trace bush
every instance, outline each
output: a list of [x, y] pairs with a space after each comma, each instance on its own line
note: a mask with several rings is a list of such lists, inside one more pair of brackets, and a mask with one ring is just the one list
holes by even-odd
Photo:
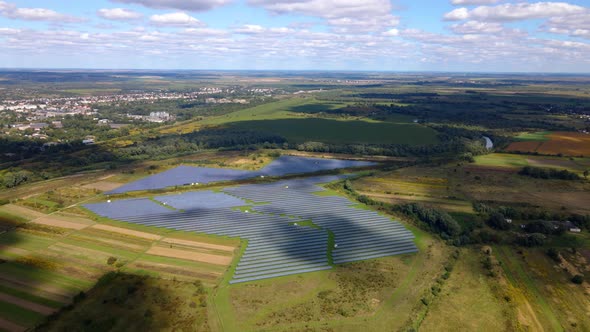
[[117, 260], [117, 258], [112, 256], [107, 259], [107, 264], [109, 265], [113, 265]]
[[571, 280], [573, 283], [578, 284], [582, 284], [584, 280], [584, 277], [581, 275], [575, 275]]
[[498, 212], [493, 212], [490, 216], [487, 222], [490, 227], [501, 230], [507, 230], [510, 228], [510, 224], [506, 221], [506, 219], [504, 215]]
[[581, 178], [577, 174], [564, 169], [564, 170], [559, 171], [555, 169], [549, 168], [542, 168], [536, 167], [526, 166], [518, 173], [521, 175], [527, 176], [535, 178], [546, 179], [551, 179], [574, 180], [578, 180]]
[[522, 236], [518, 238], [517, 243], [524, 246], [531, 247], [537, 246], [541, 246], [545, 243], [546, 237], [546, 236], [540, 233], [533, 233], [533, 234]]
[[547, 255], [553, 260], [559, 263], [561, 262], [561, 257], [560, 259], [559, 253], [555, 248], [551, 248], [546, 251]]

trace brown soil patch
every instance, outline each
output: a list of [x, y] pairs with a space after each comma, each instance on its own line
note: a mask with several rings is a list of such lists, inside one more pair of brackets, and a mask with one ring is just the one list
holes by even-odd
[[0, 329], [12, 332], [19, 332], [24, 331], [27, 329], [26, 328], [11, 322], [2, 318], [0, 318]]
[[558, 154], [560, 153], [564, 155], [575, 156], [583, 155], [588, 157], [590, 154], [590, 135], [576, 132], [556, 132], [549, 135], [550, 140], [542, 143], [537, 152], [545, 154]]
[[109, 253], [91, 249], [63, 243], [57, 243], [50, 246], [49, 249], [57, 251], [63, 251], [69, 255], [85, 255], [94, 259], [97, 259], [101, 257], [106, 261], [107, 258], [111, 256]]
[[183, 250], [154, 246], [147, 251], [147, 254], [188, 260], [213, 264], [218, 265], [229, 265], [232, 260], [232, 256], [224, 256], [209, 254], [195, 252]]
[[56, 309], [32, 302], [28, 301], [6, 294], [0, 293], [0, 301], [1, 301], [13, 304], [26, 309], [40, 313], [44, 315], [49, 315], [58, 310]]
[[45, 216], [47, 217], [42, 217], [31, 221], [34, 223], [45, 225], [49, 226], [58, 227], [69, 229], [79, 230], [88, 227], [88, 225], [86, 224], [82, 224], [68, 221], [51, 216]]
[[153, 234], [145, 232], [137, 231], [118, 227], [101, 224], [97, 224], [91, 227], [93, 228], [110, 232], [122, 234], [151, 240], [158, 240], [162, 237], [159, 235]]
[[29, 208], [17, 205], [12, 204], [8, 204], [3, 206], [2, 206], [0, 210], [28, 219], [34, 219], [46, 216], [46, 214], [39, 212]]
[[101, 191], [109, 191], [117, 188], [121, 186], [123, 184], [121, 183], [109, 181], [98, 181], [93, 183], [87, 184], [82, 186], [82, 188], [89, 189], [95, 189]]
[[505, 150], [505, 151], [512, 152], [535, 152], [541, 144], [543, 142], [535, 141], [525, 141], [521, 142], [514, 142], [509, 145]]
[[146, 245], [142, 246], [142, 245], [127, 243], [129, 242], [120, 241], [112, 239], [103, 238], [99, 238], [95, 237], [94, 240], [98, 244], [108, 246], [108, 245], [112, 245], [116, 247], [119, 247], [126, 248], [132, 251], [143, 251], [148, 246]]
[[170, 238], [165, 238], [161, 241], [166, 243], [183, 245], [191, 247], [199, 248], [212, 249], [224, 251], [231, 252], [235, 249], [235, 247], [229, 246], [219, 245], [207, 243], [191, 241], [190, 240], [186, 240]]

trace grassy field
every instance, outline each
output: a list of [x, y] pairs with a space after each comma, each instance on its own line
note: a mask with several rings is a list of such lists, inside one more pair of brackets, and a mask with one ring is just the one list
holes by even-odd
[[473, 213], [470, 201], [458, 196], [451, 183], [450, 172], [449, 168], [441, 167], [437, 168], [429, 167], [412, 167], [410, 168], [405, 168], [368, 177], [359, 178], [353, 182], [355, 189], [360, 193], [366, 195], [380, 201], [396, 204], [400, 204], [414, 202], [419, 202], [425, 205], [444, 210], [448, 212]]
[[445, 330], [454, 331], [517, 331], [517, 326], [515, 314], [509, 303], [498, 295], [498, 287], [500, 286], [496, 280], [488, 276], [481, 263], [482, 255], [481, 250], [474, 249], [463, 249], [460, 258], [455, 265], [451, 276], [442, 288], [438, 297], [430, 306], [428, 312], [420, 326], [420, 331], [440, 331], [443, 326]]
[[565, 169], [582, 175], [583, 171], [590, 169], [590, 158], [561, 157], [553, 156], [536, 156], [501, 153], [493, 153], [475, 157], [475, 165], [487, 167], [500, 167], [517, 169], [526, 166], [531, 166], [548, 168]]
[[[514, 297], [518, 304], [529, 308], [536, 321], [547, 330], [558, 331], [587, 331], [590, 327], [590, 317], [588, 313], [588, 285], [575, 285], [570, 280], [572, 276], [563, 263], [558, 263], [552, 260], [544, 253], [544, 249], [518, 249], [507, 247], [496, 247], [494, 250], [507, 280], [514, 290]], [[567, 265], [584, 271], [588, 270], [588, 261], [578, 254], [573, 254], [566, 249], [561, 248], [562, 257], [566, 258]]]

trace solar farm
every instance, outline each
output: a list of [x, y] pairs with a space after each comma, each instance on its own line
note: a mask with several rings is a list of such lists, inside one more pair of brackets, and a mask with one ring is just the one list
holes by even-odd
[[[333, 265], [387, 256], [417, 252], [413, 234], [401, 224], [373, 211], [356, 208], [355, 203], [343, 197], [316, 194], [325, 190], [319, 184], [339, 180], [342, 176], [319, 176], [308, 178], [277, 181], [269, 184], [253, 184], [227, 187], [218, 192], [210, 191], [198, 191], [136, 199], [126, 199], [83, 205], [100, 216], [140, 225], [228, 237], [236, 237], [247, 241], [247, 246], [235, 269], [230, 284], [330, 269]], [[290, 157], [279, 161], [287, 167], [268, 165], [265, 174], [278, 174], [298, 170], [312, 170], [344, 164], [339, 161], [320, 164], [308, 159]]]
[[216, 182], [242, 180], [262, 176], [281, 176], [291, 174], [296, 174], [309, 173], [337, 169], [370, 166], [376, 164], [371, 162], [302, 157], [286, 156], [281, 156], [259, 171], [249, 171], [230, 169], [186, 166], [180, 166], [158, 174], [127, 184], [108, 192], [107, 194], [118, 194], [133, 191], [161, 189], [169, 187], [196, 184], [204, 184]]

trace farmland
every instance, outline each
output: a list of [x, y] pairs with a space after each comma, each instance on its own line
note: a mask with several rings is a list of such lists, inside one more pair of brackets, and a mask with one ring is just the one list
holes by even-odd
[[[70, 303], [78, 294], [88, 292], [103, 275], [114, 271], [141, 276], [157, 276], [164, 279], [144, 279], [148, 283], [155, 283], [150, 287], [166, 287], [167, 280], [176, 279], [176, 287], [183, 283], [199, 280], [208, 287], [215, 284], [222, 276], [232, 258], [238, 241], [198, 237], [180, 232], [169, 232], [129, 229], [125, 224], [92, 220], [85, 216], [65, 213], [46, 215], [33, 211], [26, 214], [30, 220], [1, 235], [0, 266], [0, 278], [2, 282], [0, 301], [3, 308], [1, 318], [10, 321], [20, 329], [30, 327], [42, 321], [45, 316], [58, 311], [60, 307]], [[199, 255], [210, 255], [209, 245], [223, 245], [223, 250], [215, 250], [216, 261], [198, 259]], [[8, 216], [10, 212], [27, 210], [19, 206], [3, 205], [0, 210]], [[24, 300], [17, 301], [14, 296]]]
[[523, 141], [511, 143], [506, 149], [506, 151], [515, 152], [523, 152], [536, 153], [548, 155], [562, 155], [578, 157], [579, 156], [590, 156], [590, 134], [571, 132], [544, 132], [525, 135], [517, 136], [518, 139]]
[[310, 141], [333, 143], [406, 144], [415, 145], [432, 144], [437, 142], [436, 132], [426, 127], [412, 123], [412, 118], [400, 116], [384, 121], [369, 121], [358, 117], [354, 118], [327, 118], [317, 117], [318, 113], [334, 110], [347, 105], [330, 103], [314, 100], [295, 98], [268, 104], [240, 111], [221, 117], [203, 121], [202, 125], [222, 124], [238, 129], [253, 130], [273, 133], [283, 136], [293, 143], [299, 143]]

